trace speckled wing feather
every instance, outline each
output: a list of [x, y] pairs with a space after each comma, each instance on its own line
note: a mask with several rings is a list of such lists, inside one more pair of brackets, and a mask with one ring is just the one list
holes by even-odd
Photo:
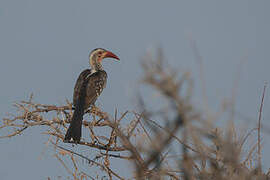
[[106, 86], [107, 79], [107, 75], [105, 71], [101, 70], [94, 73], [87, 77], [87, 82], [88, 80], [86, 92], [85, 105], [85, 109], [89, 108], [90, 105], [94, 104], [96, 100]]
[[89, 69], [87, 69], [82, 72], [80, 74], [78, 78], [74, 87], [73, 96], [73, 103], [74, 107], [79, 98], [80, 92], [82, 89], [83, 83], [85, 83], [86, 78], [91, 74], [91, 70]]

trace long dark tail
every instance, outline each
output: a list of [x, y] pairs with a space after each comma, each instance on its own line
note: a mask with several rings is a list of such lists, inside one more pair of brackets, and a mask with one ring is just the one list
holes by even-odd
[[69, 127], [66, 133], [64, 140], [64, 142], [68, 142], [72, 140], [76, 143], [78, 143], [80, 142], [82, 127], [82, 122], [84, 113], [85, 103], [86, 93], [86, 89], [88, 82], [89, 81], [85, 79], [88, 75], [89, 74], [89, 70], [82, 72], [77, 80], [74, 90], [74, 95], [72, 96], [76, 96], [79, 98], [75, 98], [75, 102], [73, 101], [75, 108], [71, 122]]
[[64, 142], [68, 142], [72, 140], [71, 139], [76, 143], [79, 143], [80, 141], [81, 136], [82, 122], [84, 113], [84, 109], [80, 107], [79, 108], [75, 108], [75, 110], [69, 127], [66, 133], [64, 140]]

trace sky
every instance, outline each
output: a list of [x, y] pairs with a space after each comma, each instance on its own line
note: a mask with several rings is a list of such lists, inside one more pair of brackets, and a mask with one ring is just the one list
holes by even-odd
[[[73, 88], [77, 77], [82, 70], [88, 68], [88, 54], [93, 48], [101, 47], [109, 50], [120, 56], [121, 62], [109, 61], [104, 60], [104, 68], [108, 74], [108, 84], [97, 104], [103, 107], [105, 111], [112, 113], [116, 107], [121, 112], [135, 109], [136, 88], [142, 72], [140, 62], [145, 53], [154, 51], [158, 47], [162, 47], [166, 58], [171, 65], [182, 70], [190, 70], [194, 79], [194, 100], [198, 105], [202, 105], [202, 89], [200, 85], [199, 68], [194, 57], [194, 52], [191, 46], [191, 39], [195, 41], [203, 62], [207, 96], [209, 103], [209, 108], [215, 111], [223, 100], [231, 97], [234, 79], [239, 76], [236, 95], [236, 110], [241, 116], [250, 119], [240, 121], [241, 126], [255, 127], [257, 119], [260, 101], [264, 84], [270, 82], [270, 21], [270, 0], [228, 0], [224, 1], [206, 0], [178, 0], [164, 1], [160, 0], [136, 1], [116, 0], [112, 1], [70, 0], [0, 0], [0, 80], [1, 84], [0, 103], [0, 118], [6, 117], [6, 113], [15, 111], [12, 105], [15, 101], [26, 100], [32, 92], [35, 102], [60, 105], [65, 103], [65, 99], [72, 99]], [[2, 179], [8, 180], [21, 178], [26, 179], [46, 179], [49, 175], [53, 179], [66, 173], [64, 169], [45, 146], [46, 136], [39, 133], [43, 130], [34, 128], [26, 131], [23, 135], [7, 139], [0, 139], [0, 174]], [[269, 126], [270, 112], [270, 87], [267, 87], [262, 122], [265, 129]], [[266, 154], [270, 149], [270, 143], [265, 140], [270, 136], [266, 129], [263, 134], [263, 165], [265, 170], [270, 167], [270, 156]]]

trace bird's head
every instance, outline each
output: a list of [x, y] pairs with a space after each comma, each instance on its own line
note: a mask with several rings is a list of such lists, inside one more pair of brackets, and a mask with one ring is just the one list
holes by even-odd
[[101, 63], [104, 58], [113, 58], [117, 60], [120, 60], [115, 54], [111, 52], [101, 48], [97, 48], [97, 49], [92, 50], [89, 56], [90, 65], [91, 65], [93, 69], [98, 70], [98, 69], [102, 69], [102, 67]]

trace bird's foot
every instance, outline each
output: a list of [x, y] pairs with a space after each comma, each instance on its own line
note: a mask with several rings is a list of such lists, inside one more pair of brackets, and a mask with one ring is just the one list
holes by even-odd
[[99, 115], [101, 111], [98, 107], [94, 106], [92, 106], [90, 110], [90, 113], [94, 115], [98, 115], [97, 116]]

